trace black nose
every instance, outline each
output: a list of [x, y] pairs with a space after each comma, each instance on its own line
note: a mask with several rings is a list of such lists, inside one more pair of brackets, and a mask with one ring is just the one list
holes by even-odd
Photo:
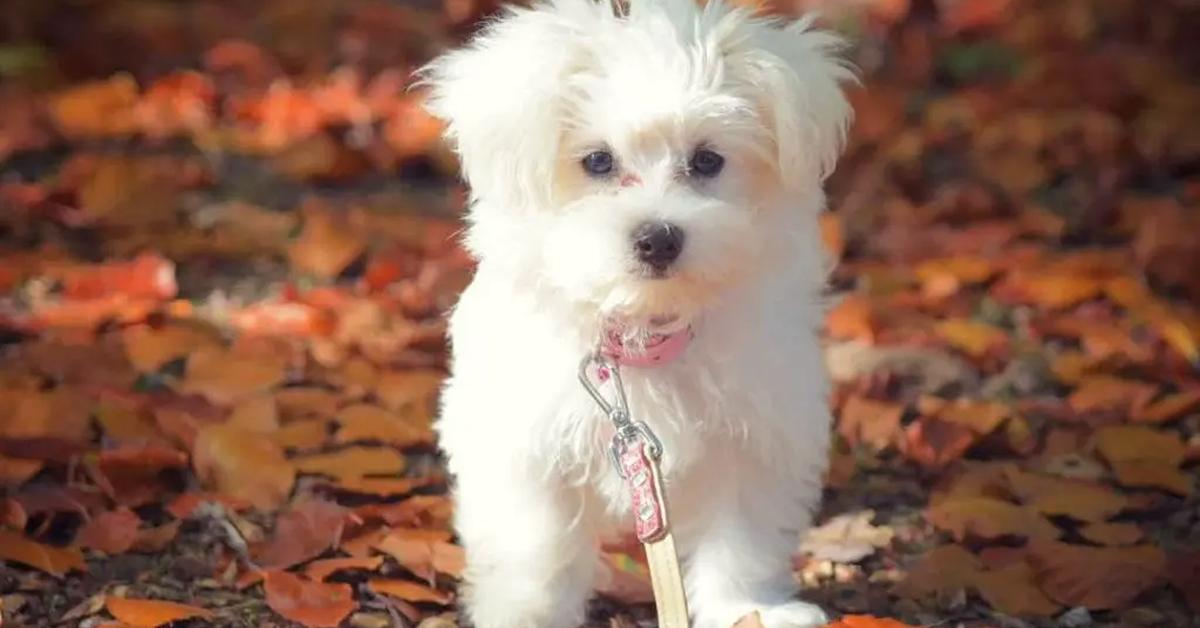
[[635, 253], [638, 259], [658, 271], [663, 271], [675, 261], [681, 253], [684, 241], [684, 231], [676, 225], [666, 222], [646, 222], [638, 226], [633, 233], [633, 245]]

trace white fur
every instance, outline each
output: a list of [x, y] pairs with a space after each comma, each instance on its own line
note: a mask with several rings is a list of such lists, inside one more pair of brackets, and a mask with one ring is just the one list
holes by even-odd
[[[693, 328], [696, 338], [681, 358], [660, 368], [623, 370], [633, 416], [648, 423], [665, 444], [664, 474], [695, 627], [724, 628], [757, 609], [768, 628], [821, 625], [824, 617], [818, 607], [795, 600], [789, 556], [819, 499], [830, 425], [826, 380], [817, 339], [825, 267], [816, 220], [825, 203], [821, 185], [840, 151], [850, 111], [839, 84], [852, 76], [836, 56], [839, 40], [804, 21], [785, 26], [713, 1], [700, 8], [688, 0], [632, 0], [628, 16], [616, 17], [606, 0], [554, 0], [507, 11], [464, 48], [441, 57], [423, 71], [433, 111], [446, 121], [472, 191], [467, 242], [480, 267], [450, 319], [454, 361], [437, 428], [456, 483], [458, 532], [468, 552], [464, 607], [478, 628], [569, 628], [581, 624], [597, 561], [597, 538], [627, 526], [627, 492], [604, 456], [612, 430], [576, 380], [576, 367], [613, 318], [637, 326], [656, 315], [674, 315]], [[647, 279], [634, 263], [629, 233], [646, 219], [669, 219], [687, 232], [683, 253], [668, 278]], [[690, 154], [701, 143], [726, 157], [725, 169], [714, 179], [698, 179], [685, 172]], [[580, 158], [607, 145], [618, 159], [619, 175], [602, 181], [584, 174]]]

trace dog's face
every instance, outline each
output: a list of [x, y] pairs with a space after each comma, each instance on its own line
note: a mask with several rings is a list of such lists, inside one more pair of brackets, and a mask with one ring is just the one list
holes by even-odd
[[[508, 266], [518, 279], [603, 317], [632, 320], [640, 327], [687, 323], [735, 286], [787, 263], [789, 251], [810, 241], [823, 200], [820, 187], [841, 145], [849, 110], [838, 83], [850, 75], [832, 56], [838, 40], [800, 25], [784, 31], [713, 2], [701, 9], [689, 0], [633, 0], [629, 15], [616, 17], [606, 1], [559, 0], [527, 10], [518, 10], [497, 21], [468, 47], [435, 61], [427, 71], [432, 109], [447, 121], [474, 196], [468, 244], [483, 261]], [[792, 269], [787, 271], [818, 274], [820, 269]]]

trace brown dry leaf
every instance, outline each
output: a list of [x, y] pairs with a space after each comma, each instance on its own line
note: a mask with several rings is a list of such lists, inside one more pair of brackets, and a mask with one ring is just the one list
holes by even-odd
[[961, 458], [979, 438], [974, 431], [964, 426], [934, 418], [921, 417], [904, 429], [901, 450], [905, 457], [919, 464], [927, 470], [938, 470], [948, 464]]
[[323, 446], [331, 439], [331, 423], [324, 419], [308, 419], [293, 422], [278, 428], [274, 433], [269, 435], [270, 439], [282, 448], [301, 451], [317, 449]]
[[105, 437], [116, 442], [147, 442], [160, 437], [160, 433], [155, 426], [152, 418], [143, 412], [117, 404], [101, 401], [95, 410], [95, 417], [103, 431]]
[[1128, 488], [1154, 488], [1164, 490], [1185, 497], [1190, 496], [1194, 489], [1193, 479], [1190, 475], [1165, 462], [1137, 460], [1110, 462], [1118, 484]]
[[174, 541], [182, 524], [182, 520], [175, 520], [159, 526], [139, 530], [132, 548], [134, 551], [146, 553], [161, 552]]
[[1047, 515], [1065, 515], [1085, 522], [1103, 522], [1129, 506], [1129, 500], [1104, 484], [1070, 480], [1032, 473], [1023, 472], [1010, 468], [1007, 477], [1009, 488], [1019, 500], [1035, 510]]
[[951, 591], [956, 591], [968, 587], [975, 577], [984, 568], [980, 559], [960, 545], [949, 544], [937, 547], [924, 554], [908, 572], [904, 579], [897, 583], [893, 588], [893, 592], [903, 597], [916, 598]]
[[1122, 609], [1128, 606], [1143, 592], [1162, 583], [1166, 578], [1167, 558], [1160, 548], [1152, 545], [1115, 548], [1096, 548], [1052, 542], [1045, 542], [1032, 545], [1029, 555], [1030, 563], [1033, 567], [1040, 587], [1051, 599], [1068, 606], [1082, 606], [1091, 610]]
[[284, 423], [304, 418], [318, 417], [323, 418], [332, 417], [336, 412], [340, 403], [340, 398], [338, 394], [325, 388], [299, 386], [283, 388], [275, 391], [274, 395], [280, 418]]
[[1106, 410], [1124, 412], [1130, 412], [1147, 404], [1158, 391], [1158, 385], [1104, 375], [1093, 375], [1082, 378], [1076, 390], [1068, 398], [1069, 405], [1077, 412], [1100, 411]]
[[109, 555], [121, 554], [130, 550], [136, 542], [142, 521], [135, 513], [127, 508], [122, 508], [99, 514], [86, 523], [80, 530], [76, 538], [76, 543], [82, 547], [97, 550]]
[[1028, 615], [1046, 617], [1056, 614], [1063, 607], [1047, 597], [1036, 585], [1032, 568], [1023, 561], [997, 569], [976, 574], [972, 581], [973, 585], [983, 599], [993, 608], [1009, 615], [1020, 616]]
[[384, 560], [382, 556], [356, 557], [324, 559], [311, 562], [306, 566], [304, 573], [310, 579], [316, 581], [324, 581], [334, 573], [349, 570], [360, 570], [375, 571], [381, 566]]
[[374, 548], [391, 556], [412, 573], [432, 584], [437, 572], [459, 578], [465, 565], [465, 558], [461, 547], [442, 540], [423, 538], [402, 529], [392, 532], [374, 544]]
[[1095, 448], [1110, 464], [1121, 462], [1145, 462], [1156, 463], [1170, 467], [1178, 467], [1184, 458], [1187, 449], [1177, 434], [1143, 426], [1116, 425], [1103, 427], [1097, 430], [1093, 437]]
[[146, 325], [136, 325], [125, 328], [121, 334], [127, 356], [131, 364], [140, 372], [144, 373], [157, 371], [166, 363], [185, 357], [200, 349], [220, 346], [220, 338], [216, 331], [195, 324], [173, 323], [156, 328]]
[[414, 420], [424, 416], [426, 425], [430, 423], [438, 393], [445, 379], [445, 372], [431, 369], [411, 369], [399, 371], [386, 371], [380, 374], [375, 393], [384, 407], [399, 412], [410, 412]]
[[318, 499], [305, 499], [277, 516], [271, 538], [253, 549], [254, 560], [265, 569], [285, 569], [316, 557], [328, 549], [337, 547], [341, 539], [348, 511], [335, 503]]
[[197, 618], [211, 620], [215, 615], [210, 611], [200, 607], [159, 600], [142, 599], [108, 596], [105, 600], [105, 609], [119, 621], [130, 626], [153, 628], [174, 622]]
[[1058, 528], [1035, 510], [996, 499], [978, 497], [974, 498], [947, 499], [931, 507], [927, 512], [927, 519], [938, 528], [948, 532], [958, 541], [973, 537], [988, 539], [1010, 536], [1027, 538], [1032, 541], [1057, 539], [1060, 535]]
[[235, 351], [226, 351], [219, 348], [203, 348], [192, 353], [188, 360], [186, 371], [181, 387], [183, 392], [200, 394], [216, 403], [231, 403], [266, 392], [283, 382], [286, 378], [286, 362], [282, 359], [275, 359], [261, 355], [243, 355]]
[[53, 438], [76, 442], [87, 442], [90, 438], [92, 401], [81, 394], [61, 386], [51, 391], [40, 391], [34, 390], [18, 391], [14, 396], [14, 404], [7, 416], [0, 417], [0, 438], [25, 439]]
[[1101, 280], [1081, 274], [1072, 274], [1057, 272], [1035, 271], [1010, 275], [999, 289], [1006, 292], [1011, 291], [1020, 301], [1051, 310], [1063, 309], [1101, 296], [1104, 286]]
[[402, 417], [380, 407], [369, 404], [356, 404], [340, 410], [336, 419], [340, 427], [336, 436], [337, 442], [346, 443], [361, 441], [372, 441], [403, 448], [416, 445], [431, 444], [433, 440], [433, 434], [426, 426], [409, 422]]
[[955, 318], [939, 322], [935, 328], [937, 334], [951, 346], [960, 350], [970, 356], [976, 358], [981, 358], [1007, 345], [1009, 335], [1002, 329], [992, 325], [963, 318]]
[[82, 554], [77, 548], [71, 547], [62, 548], [45, 545], [32, 540], [16, 532], [0, 529], [0, 560], [23, 564], [40, 570], [53, 576], [61, 578], [69, 571], [86, 571], [86, 565]]
[[1131, 419], [1138, 423], [1164, 423], [1180, 417], [1188, 413], [1200, 408], [1200, 390], [1191, 390], [1166, 396], [1158, 400], [1134, 409]]
[[324, 475], [339, 479], [357, 479], [371, 475], [393, 475], [401, 473], [406, 467], [405, 457], [395, 450], [387, 447], [351, 447], [334, 452], [310, 455], [294, 458], [295, 469], [300, 472]]
[[247, 398], [235, 405], [226, 421], [228, 425], [235, 426], [253, 432], [267, 434], [275, 433], [279, 428], [279, 418], [275, 400], [273, 396], [264, 394], [258, 396]]
[[222, 493], [250, 503], [261, 510], [272, 510], [286, 501], [294, 483], [296, 470], [283, 455], [282, 449], [266, 436], [231, 425], [217, 424], [203, 427], [197, 434], [192, 456], [193, 465], [199, 479]]
[[876, 450], [882, 450], [894, 443], [899, 432], [901, 419], [905, 409], [903, 405], [869, 399], [853, 395], [844, 402], [839, 415], [838, 430], [850, 446], [866, 444]]
[[1135, 544], [1143, 538], [1144, 534], [1141, 528], [1135, 524], [1125, 523], [1091, 523], [1079, 529], [1080, 536], [1097, 544], [1105, 546], [1126, 546]]
[[962, 255], [928, 260], [917, 265], [914, 272], [922, 284], [922, 292], [927, 296], [934, 298], [946, 297], [957, 293], [962, 287], [983, 283], [992, 277], [998, 270], [996, 263], [982, 257]]
[[415, 582], [395, 579], [373, 579], [368, 582], [368, 587], [374, 593], [388, 595], [409, 602], [430, 602], [443, 605], [449, 605], [453, 599], [452, 595]]
[[46, 464], [40, 460], [33, 460], [21, 459], [0, 455], [0, 487], [17, 487], [28, 481], [40, 472]]
[[347, 584], [336, 584], [316, 582], [282, 571], [265, 571], [264, 580], [264, 592], [267, 605], [275, 612], [283, 617], [311, 628], [333, 628], [339, 625], [357, 606], [353, 598], [352, 588]]
[[288, 246], [288, 256], [293, 268], [299, 272], [325, 279], [332, 279], [338, 275], [366, 251], [366, 240], [364, 234], [352, 228], [345, 218], [334, 211], [319, 207], [315, 203], [303, 207], [304, 223], [300, 236]]
[[418, 488], [437, 483], [438, 478], [424, 478], [420, 479], [408, 478], [344, 478], [336, 481], [334, 485], [339, 491], [382, 497], [391, 497], [408, 494]]

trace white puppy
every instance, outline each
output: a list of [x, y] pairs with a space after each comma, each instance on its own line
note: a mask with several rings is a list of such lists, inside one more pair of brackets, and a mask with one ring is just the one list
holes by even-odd
[[818, 231], [824, 182], [843, 144], [850, 110], [839, 85], [853, 75], [838, 57], [839, 38], [811, 28], [809, 20], [786, 26], [713, 1], [700, 8], [690, 0], [631, 0], [628, 12], [616, 12], [606, 0], [554, 0], [503, 13], [466, 47], [435, 60], [423, 73], [432, 111], [446, 121], [472, 192], [467, 241], [480, 266], [450, 319], [454, 361], [437, 430], [457, 483], [457, 529], [468, 553], [464, 607], [478, 628], [568, 628], [581, 624], [597, 564], [597, 537], [629, 525], [627, 491], [606, 457], [612, 427], [576, 379], [579, 362], [605, 338], [617, 337], [631, 354], [665, 340], [683, 352], [653, 366], [623, 368], [633, 418], [647, 422], [664, 443], [663, 473], [695, 627], [726, 628], [756, 610], [767, 628], [821, 625], [825, 615], [814, 605], [796, 601], [789, 556], [819, 499], [831, 423], [818, 337], [826, 263]]

